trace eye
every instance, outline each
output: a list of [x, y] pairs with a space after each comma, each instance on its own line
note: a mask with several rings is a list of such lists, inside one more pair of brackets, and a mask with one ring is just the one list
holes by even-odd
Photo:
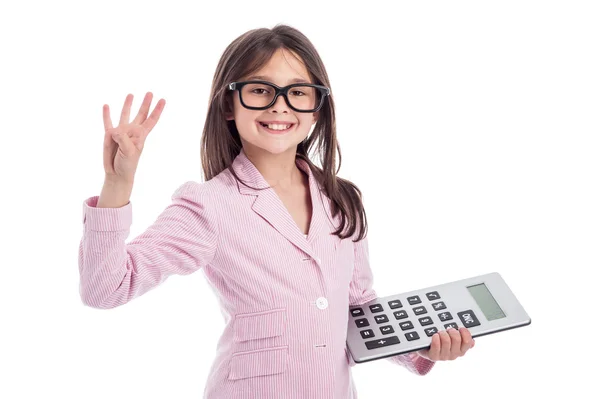
[[305, 95], [305, 93], [299, 90], [293, 90], [289, 92], [296, 96], [301, 96]]
[[252, 90], [252, 93], [259, 94], [264, 94], [268, 92], [268, 90], [263, 88], [256, 88]]

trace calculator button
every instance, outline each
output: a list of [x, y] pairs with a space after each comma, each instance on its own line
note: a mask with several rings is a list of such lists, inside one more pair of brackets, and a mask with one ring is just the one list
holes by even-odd
[[388, 302], [390, 308], [393, 309], [399, 308], [402, 307], [402, 304], [400, 300], [393, 300]]
[[392, 326], [387, 325], [389, 326], [384, 326], [380, 327], [380, 330], [382, 334], [389, 334], [394, 332]]
[[372, 338], [374, 335], [373, 330], [369, 329], [365, 330], [361, 330], [360, 333], [362, 337], [362, 338], [366, 339], [368, 338]]
[[368, 349], [374, 349], [382, 347], [400, 343], [399, 337], [395, 336], [391, 336], [386, 338], [370, 341], [365, 341], [365, 344]]
[[394, 315], [397, 320], [405, 318], [409, 317], [408, 316], [407, 312], [405, 310], [401, 310], [393, 313]]
[[385, 315], [379, 315], [374, 317], [377, 324], [382, 324], [380, 323], [388, 322], [389, 320], [387, 316], [387, 315], [383, 314]]
[[472, 310], [466, 310], [468, 311], [458, 312], [457, 314], [459, 318], [462, 322], [465, 327], [472, 327], [480, 325], [479, 321]]
[[363, 319], [359, 319], [355, 320], [356, 326], [360, 328], [363, 327], [369, 326], [370, 325], [367, 319], [365, 318], [361, 318]]
[[437, 303], [433, 303], [432, 306], [435, 310], [441, 310], [446, 309], [446, 306], [444, 302], [435, 302]]
[[409, 304], [413, 305], [416, 304], [421, 303], [421, 298], [420, 300], [419, 296], [410, 296], [412, 297], [408, 297], [407, 299], [409, 303]]
[[382, 305], [380, 304], [376, 304], [372, 305], [369, 305], [369, 307], [372, 313], [381, 312], [384, 310]]
[[405, 336], [409, 342], [410, 341], [415, 340], [420, 338], [417, 332], [416, 331], [412, 331], [414, 332], [405, 333]]
[[432, 321], [431, 317], [422, 317], [424, 318], [420, 318], [419, 321], [422, 327], [428, 325], [433, 324], [433, 319]]
[[413, 311], [415, 315], [419, 315], [427, 313], [427, 311], [425, 307], [424, 306], [421, 306], [413, 308]]
[[428, 337], [430, 337], [435, 334], [438, 330], [436, 327], [433, 327], [425, 329], [425, 332]]
[[413, 323], [409, 321], [407, 322], [401, 323], [399, 324], [402, 330], [407, 330], [415, 327], [411, 324]]
[[353, 308], [355, 309], [351, 309], [351, 311], [350, 311], [353, 317], [361, 316], [364, 315], [364, 312], [362, 308]]
[[451, 323], [445, 324], [444, 327], [446, 329], [450, 328], [454, 328], [458, 330], [459, 328], [457, 324], [453, 322]]
[[440, 299], [439, 293], [437, 291], [433, 291], [426, 294], [427, 298], [431, 301], [431, 300]]
[[451, 316], [450, 312], [442, 312], [444, 313], [439, 313], [438, 316], [440, 320], [440, 321], [444, 321], [451, 320], [453, 319], [452, 314]]

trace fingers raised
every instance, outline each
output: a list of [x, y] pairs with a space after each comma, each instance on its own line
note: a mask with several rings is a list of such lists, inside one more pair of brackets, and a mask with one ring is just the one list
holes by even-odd
[[132, 94], [128, 94], [126, 97], [122, 110], [120, 119], [119, 124], [120, 125], [124, 125], [129, 124], [130, 112], [133, 96]]
[[152, 99], [153, 96], [151, 92], [147, 92], [145, 96], [138, 112], [135, 118], [132, 122], [133, 124], [137, 124], [139, 125], [143, 123], [146, 119], [148, 115], [149, 109]]
[[148, 132], [152, 130], [158, 121], [163, 110], [166, 102], [165, 100], [161, 98], [157, 103], [153, 111], [149, 117], [143, 122], [142, 126], [146, 132]]
[[104, 104], [103, 107], [103, 119], [105, 131], [107, 131], [113, 128], [110, 116], [110, 112], [109, 107], [107, 104]]

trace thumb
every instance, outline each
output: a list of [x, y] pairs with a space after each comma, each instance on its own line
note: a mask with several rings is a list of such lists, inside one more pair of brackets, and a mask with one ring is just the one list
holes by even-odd
[[135, 155], [136, 149], [133, 143], [127, 133], [128, 132], [122, 132], [116, 131], [111, 134], [114, 141], [118, 144], [121, 151], [126, 157], [130, 157]]

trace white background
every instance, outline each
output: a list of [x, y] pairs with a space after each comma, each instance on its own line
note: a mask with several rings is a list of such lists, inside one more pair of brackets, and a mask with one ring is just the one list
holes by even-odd
[[572, 1], [364, 2], [332, 4], [324, 1], [234, 2], [94, 1], [14, 2], [0, 10], [0, 68], [2, 256], [0, 287], [0, 398], [200, 398], [224, 323], [215, 297], [201, 271], [187, 277], [174, 276], [154, 290], [120, 308], [106, 311], [85, 307], [79, 298], [77, 252], [83, 230], [82, 201], [99, 193], [103, 182], [102, 149], [102, 105], [109, 104], [116, 125], [126, 94], [134, 93], [133, 118], [146, 91], [153, 91], [152, 109], [161, 97], [167, 102], [161, 119], [146, 141], [131, 200], [134, 214], [129, 240], [143, 232], [169, 203], [173, 191], [187, 180], [200, 180], [199, 146], [213, 72], [224, 48], [246, 30], [288, 22], [311, 38], [327, 68], [337, 108], [337, 123], [343, 158], [340, 175], [355, 182], [363, 192], [368, 217], [371, 265], [380, 297], [496, 271], [500, 272], [532, 318], [531, 326], [477, 338], [475, 349], [456, 361], [440, 362], [423, 378], [385, 361], [362, 363], [352, 369], [360, 398], [485, 396], [491, 398], [567, 395], [575, 397], [598, 390], [593, 369], [597, 369], [598, 283], [600, 224], [600, 117], [600, 13], [595, 2]]

